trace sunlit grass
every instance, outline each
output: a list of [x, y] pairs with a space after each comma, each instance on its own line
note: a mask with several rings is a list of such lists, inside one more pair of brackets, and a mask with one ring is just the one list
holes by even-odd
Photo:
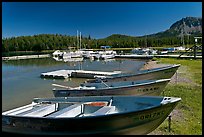
[[[180, 75], [183, 77], [185, 76], [189, 78], [192, 82], [193, 83], [179, 83], [175, 84], [175, 83], [168, 84], [164, 91], [165, 95], [165, 96], [180, 97], [182, 100], [176, 107], [172, 113], [171, 131], [169, 133], [168, 123], [168, 119], [167, 119], [154, 131], [151, 134], [175, 135], [202, 135], [202, 60], [192, 60], [170, 59], [165, 59], [161, 58], [156, 60], [160, 62], [160, 63], [177, 64], [181, 64], [181, 66], [178, 71], [182, 72], [185, 75]], [[183, 70], [180, 70], [184, 68], [188, 68]]]

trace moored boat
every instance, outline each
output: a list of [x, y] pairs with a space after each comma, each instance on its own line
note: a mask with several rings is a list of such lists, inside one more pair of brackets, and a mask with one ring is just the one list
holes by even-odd
[[78, 87], [69, 87], [56, 84], [53, 84], [53, 86], [55, 86], [62, 87], [57, 89], [55, 88], [53, 89], [53, 93], [55, 97], [59, 97], [78, 96], [95, 96], [114, 95], [147, 95], [156, 96], [160, 95], [163, 90], [166, 86], [170, 80], [171, 79], [162, 79], [158, 80], [150, 80], [132, 81], [112, 82], [103, 82], [102, 80], [95, 83], [83, 83]]
[[182, 98], [170, 97], [146, 96], [94, 96], [96, 97], [91, 96], [87, 97], [43, 98], [39, 98], [33, 99], [32, 103], [21, 107], [6, 111], [2, 113], [2, 131], [9, 133], [33, 134], [56, 135], [72, 135], [107, 134], [147, 134], [151, 132], [159, 126], [163, 122], [176, 106], [181, 99]]
[[[175, 64], [177, 65], [170, 65], [162, 67], [155, 68], [143, 70], [141, 70], [136, 73], [123, 73], [110, 76], [103, 77], [102, 81], [109, 82], [126, 81], [130, 81], [143, 80], [166, 79], [170, 79], [176, 72], [180, 66], [180, 64]], [[87, 80], [86, 82], [90, 83], [94, 83], [99, 79], [96, 79], [92, 80]]]

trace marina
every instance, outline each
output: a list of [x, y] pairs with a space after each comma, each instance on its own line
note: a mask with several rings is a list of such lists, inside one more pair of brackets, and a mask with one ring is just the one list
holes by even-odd
[[3, 29], [2, 36], [2, 134], [8, 135], [97, 135], [202, 135], [203, 120], [202, 113], [202, 74], [202, 2], [174, 3], [152, 2], [113, 2], [87, 2], [52, 2], [18, 3], [2, 2]]
[[[63, 54], [63, 58], [56, 57], [52, 58], [55, 62], [62, 63], [79, 65], [79, 69], [55, 69], [55, 71], [49, 71], [45, 73], [41, 73], [40, 77], [46, 79], [46, 78], [56, 79], [62, 79], [67, 81], [71, 78], [78, 78], [76, 79], [84, 78], [84, 81], [79, 82], [74, 86], [68, 86], [64, 84], [50, 84], [56, 87], [52, 89], [53, 96], [56, 98], [48, 98], [50, 95], [45, 98], [34, 98], [32, 104], [26, 105], [5, 111], [2, 110], [2, 117], [3, 115], [2, 123], [3, 131], [5, 132], [29, 134], [35, 134], [57, 135], [66, 134], [66, 135], [91, 134], [149, 134], [163, 122], [170, 114], [181, 99], [182, 98], [169, 97], [165, 97], [164, 89], [171, 80], [172, 76], [174, 75], [180, 66], [180, 64], [167, 65], [160, 67], [140, 70], [141, 66], [137, 71], [134, 70], [129, 72], [125, 68], [125, 71], [121, 71], [121, 62], [118, 64], [119, 70], [108, 71], [100, 70], [83, 70], [82, 64], [88, 60], [91, 62], [104, 62], [109, 63], [102, 55], [107, 55], [101, 53], [101, 57], [96, 60], [85, 59], [81, 56], [81, 60], [74, 60], [79, 58], [74, 56], [70, 53]], [[99, 119], [103, 118], [113, 117], [118, 115], [123, 115], [131, 119], [133, 118], [128, 113], [131, 112], [131, 108], [123, 108], [125, 105], [120, 106], [121, 103], [130, 104], [128, 101], [123, 102], [125, 98], [133, 98], [135, 96], [138, 104], [135, 103], [134, 113], [138, 115], [138, 111], [143, 114], [133, 123], [127, 123], [127, 125], [122, 126], [114, 126], [116, 121], [121, 119], [116, 119], [110, 122], [112, 126], [106, 125], [105, 121]], [[78, 118], [86, 121], [93, 118], [100, 122], [100, 123], [93, 121], [94, 125], [100, 126], [96, 128], [90, 128], [81, 130], [80, 127], [73, 127], [69, 130], [63, 128], [62, 125], [58, 124], [62, 119], [69, 125], [70, 119], [78, 121]], [[139, 60], [145, 59], [148, 60], [157, 55], [140, 55], [130, 54], [128, 55], [120, 55], [119, 60]], [[158, 113], [160, 106], [163, 115], [152, 121], [150, 119], [141, 125], [140, 120], [144, 119], [147, 120], [145, 116], [152, 112]], [[147, 107], [143, 107], [139, 104], [150, 104], [151, 101], [155, 100], [154, 98], [164, 98], [160, 100], [160, 104], [155, 111], [154, 107], [154, 103]], [[42, 122], [42, 119], [46, 121], [37, 126], [35, 122], [39, 120]], [[99, 129], [101, 125], [107, 126], [110, 129]], [[115, 62], [118, 57], [112, 54], [110, 58], [116, 58]], [[150, 98], [152, 99], [145, 102], [145, 98]], [[45, 124], [48, 122], [52, 123], [50, 126]], [[166, 110], [164, 112], [164, 106], [167, 105]], [[30, 120], [25, 124], [24, 120]], [[112, 102], [114, 101], [118, 102], [115, 104]], [[16, 122], [7, 122], [13, 120]], [[109, 101], [105, 99], [109, 97]], [[108, 53], [106, 58], [109, 58]], [[116, 99], [118, 98], [122, 98], [121, 100]], [[89, 127], [89, 124], [85, 126]], [[80, 132], [74, 132], [80, 130]], [[128, 116], [124, 115], [127, 113]], [[126, 127], [131, 124], [131, 126]], [[28, 132], [23, 130], [28, 130]]]
[[[43, 59], [37, 60], [39, 59], [33, 59], [33, 62], [31, 66], [33, 66], [34, 70], [30, 70], [32, 73], [25, 73], [23, 72], [25, 76], [24, 77], [23, 79], [26, 79], [26, 81], [24, 80], [23, 84], [24, 86], [20, 86], [20, 81], [17, 82], [20, 88], [18, 91], [22, 91], [17, 93], [14, 100], [13, 98], [13, 106], [6, 107], [4, 99], [9, 100], [5, 98], [11, 98], [10, 93], [8, 97], [6, 96], [5, 92], [1, 93], [3, 94], [3, 103], [4, 103], [2, 112], [3, 119], [3, 123], [2, 128], [5, 128], [2, 130], [9, 132], [17, 132], [21, 133], [30, 134], [31, 133], [29, 127], [30, 127], [32, 126], [25, 127], [26, 126], [22, 127], [22, 130], [18, 130], [18, 132], [15, 128], [11, 127], [7, 128], [8, 125], [3, 125], [7, 123], [5, 121], [9, 120], [10, 118], [13, 119], [18, 120], [16, 121], [24, 123], [20, 120], [21, 121], [17, 121], [19, 120], [20, 117], [25, 120], [25, 119], [29, 119], [29, 121], [32, 121], [30, 124], [33, 126], [32, 134], [54, 134], [61, 134], [61, 130], [58, 132], [59, 131], [55, 130], [57, 132], [51, 132], [49, 131], [54, 129], [53, 128], [52, 126], [46, 128], [50, 128], [50, 130], [45, 132], [40, 130], [39, 131], [36, 125], [34, 124], [36, 121], [31, 120], [35, 118], [37, 118], [41, 119], [41, 118], [45, 119], [46, 123], [47, 121], [46, 119], [55, 119], [55, 123], [59, 123], [56, 121], [60, 121], [60, 119], [63, 119], [63, 121], [69, 121], [68, 119], [72, 118], [73, 119], [83, 118], [87, 120], [87, 117], [89, 120], [89, 116], [94, 117], [108, 117], [109, 120], [111, 118], [108, 116], [116, 115], [121, 112], [116, 111], [114, 110], [118, 110], [115, 108], [118, 108], [117, 105], [113, 104], [115, 105], [111, 104], [115, 107], [104, 107], [104, 109], [100, 109], [101, 107], [101, 105], [99, 109], [94, 109], [95, 111], [91, 113], [85, 113], [85, 115], [79, 111], [80, 108], [80, 111], [83, 107], [84, 111], [87, 107], [84, 108], [84, 106], [87, 106], [87, 103], [83, 103], [81, 104], [85, 104], [80, 106], [72, 104], [69, 108], [69, 105], [70, 103], [64, 103], [67, 104], [67, 107], [60, 101], [55, 103], [61, 103], [64, 105], [59, 105], [64, 107], [60, 107], [57, 109], [52, 109], [54, 108], [58, 108], [53, 104], [51, 104], [46, 101], [50, 100], [54, 96], [55, 98], [59, 98], [57, 96], [55, 97], [56, 96], [52, 93], [53, 87], [51, 86], [53, 83], [62, 83], [58, 85], [66, 85], [65, 87], [61, 87], [63, 88], [62, 92], [66, 91], [66, 88], [75, 87], [79, 86], [77, 85], [79, 84], [87, 81], [87, 78], [82, 80], [80, 77], [69, 77], [73, 79], [69, 80], [65, 80], [67, 81], [61, 80], [52, 80], [50, 79], [46, 80], [44, 79], [43, 81], [36, 77], [38, 75], [43, 71], [41, 70], [47, 70], [47, 72], [53, 72], [50, 70], [64, 70], [66, 69], [62, 69], [67, 67], [67, 62], [62, 62], [56, 61], [53, 59], [49, 58], [47, 59]], [[97, 77], [99, 78], [103, 80], [104, 80], [107, 78], [115, 77], [122, 75], [122, 76], [126, 76], [130, 75], [131, 77], [130, 73], [123, 73], [128, 70], [127, 69], [131, 70], [131, 73], [133, 73], [133, 69], [134, 70], [136, 74], [143, 72], [149, 72], [162, 69], [166, 67], [159, 67], [160, 69], [157, 68], [145, 70], [140, 70], [144, 64], [146, 62], [139, 62], [142, 60], [128, 59], [117, 59], [112, 62], [106, 62], [104, 65], [102, 60], [100, 61], [95, 61], [91, 62], [90, 60], [85, 60], [81, 63], [89, 64], [90, 65], [89, 68], [85, 68], [89, 71], [91, 67], [93, 71], [95, 67], [96, 68], [100, 68], [99, 65], [99, 64], [103, 66], [100, 70], [98, 69], [99, 72], [104, 71], [102, 72], [106, 71], [105, 72], [109, 70], [109, 71], [113, 72], [117, 70], [116, 66], [118, 66], [120, 69], [122, 73], [123, 74], [115, 74], [111, 76], [107, 76]], [[94, 132], [93, 134], [132, 134], [150, 134], [149, 129], [147, 133], [145, 130], [141, 130], [140, 126], [136, 126], [129, 129], [119, 130], [115, 132], [104, 131], [104, 133], [98, 132], [99, 133]], [[36, 95], [39, 95], [36, 97], [45, 97], [47, 98], [48, 99], [42, 98], [38, 100], [47, 100], [43, 103], [36, 104], [36, 106], [31, 106], [35, 104], [32, 103], [32, 105], [28, 105], [28, 108], [24, 109], [26, 107], [22, 107], [19, 112], [19, 108], [16, 107], [22, 106], [29, 103], [29, 101], [33, 99], [35, 100]], [[14, 76], [16, 75], [11, 75], [7, 72], [6, 74], [5, 71], [6, 70], [12, 70], [10, 69], [14, 67], [9, 67], [9, 69], [5, 69], [3, 66], [3, 87], [4, 88], [6, 87], [12, 89], [10, 88], [15, 87], [14, 90], [15, 92], [17, 88], [18, 89], [18, 86], [9, 86], [13, 83], [11, 82], [9, 82], [10, 84], [6, 86], [5, 85], [5, 78], [7, 78], [9, 76], [15, 77]], [[17, 96], [28, 96], [29, 92], [26, 91], [30, 90], [28, 91], [33, 91], [33, 93], [30, 97], [26, 98], [23, 100], [21, 101], [25, 101], [28, 103], [23, 102], [19, 104], [19, 103], [14, 105], [14, 103], [16, 103], [15, 98], [18, 99]], [[44, 67], [43, 69], [39, 69], [43, 66], [36, 67], [38, 68], [35, 67], [37, 62], [38, 63], [45, 65], [45, 61], [47, 65], [48, 64], [51, 64], [54, 66]], [[173, 71], [172, 75], [174, 74], [176, 70], [181, 66], [179, 65], [166, 65], [170, 68], [172, 67], [174, 68], [175, 66], [175, 71]], [[75, 134], [79, 132], [71, 132], [75, 129], [73, 128], [72, 127], [72, 131], [65, 131], [67, 129], [64, 129], [64, 132], [66, 134]], [[16, 62], [21, 63], [17, 61], [13, 61], [13, 63], [17, 66], [15, 67], [19, 66], [19, 70], [18, 68], [17, 70], [17, 72], [21, 70], [22, 72], [22, 69], [19, 64], [15, 64], [18, 63]], [[34, 72], [35, 70], [36, 72], [34, 73], [35, 81], [29, 81], [31, 80], [29, 79], [33, 77], [28, 76]], [[68, 66], [69, 68], [69, 70], [77, 70], [76, 67], [78, 66]], [[110, 104], [106, 102], [109, 102], [110, 100], [108, 101], [100, 100], [100, 105], [103, 104]], [[149, 124], [145, 125], [145, 127], [149, 127], [153, 125], [152, 124], [151, 121]], [[110, 93], [112, 94], [108, 96], [112, 96], [114, 95], [116, 99], [116, 97], [118, 94], [118, 92], [115, 96], [114, 93]], [[56, 127], [60, 127], [57, 129], [63, 129], [59, 124], [57, 124]], [[11, 62], [3, 62], [9, 65], [12, 63], [12, 60]], [[90, 103], [91, 101], [94, 105], [95, 101], [94, 100], [90, 101], [91, 100], [87, 101]], [[141, 117], [147, 115], [149, 115], [145, 113], [141, 114]], [[100, 94], [99, 93], [100, 97], [105, 97], [104, 94]], [[21, 88], [25, 86], [30, 87], [26, 89], [23, 88]], [[81, 96], [80, 93], [79, 94], [75, 94], [74, 96]], [[120, 83], [123, 84], [128, 83], [128, 81]], [[146, 90], [148, 86], [144, 86], [144, 90]], [[29, 60], [28, 60], [23, 60], [21, 61], [30, 62]], [[111, 69], [107, 68], [108, 66], [109, 68], [112, 63], [112, 67]], [[88, 84], [90, 83], [85, 83], [89, 86], [94, 83]], [[42, 87], [45, 87], [45, 84], [47, 88], [44, 88], [44, 90], [42, 90]], [[86, 134], [86, 132], [82, 132], [79, 134]], [[123, 79], [119, 78], [118, 81], [122, 81]], [[25, 65], [25, 68], [29, 70], [28, 68], [26, 67], [29, 65]], [[26, 127], [26, 130], [29, 130], [29, 132], [25, 132], [25, 129]], [[40, 63], [40, 62], [44, 60], [46, 60], [42, 63]], [[82, 97], [86, 97], [86, 95], [82, 95]], [[164, 117], [164, 121], [168, 116], [167, 114], [165, 119]], [[106, 82], [104, 83], [109, 85], [111, 85]], [[121, 93], [124, 94], [124, 93], [121, 89]], [[72, 100], [71, 103], [72, 103], [76, 101]], [[137, 65], [141, 64], [139, 68]], [[39, 92], [38, 93], [35, 91], [39, 90]], [[87, 65], [81, 65], [84, 67]], [[131, 95], [132, 98], [135, 95]], [[166, 104], [164, 102], [160, 104]], [[91, 132], [93, 132], [89, 130], [89, 134]], [[11, 105], [12, 103], [12, 102], [8, 104]], [[139, 63], [139, 64], [135, 64], [133, 63]], [[61, 68], [59, 67], [61, 63]], [[130, 65], [134, 65], [132, 66], [130, 68]], [[149, 92], [151, 88], [150, 86], [149, 90]], [[8, 90], [2, 90], [4, 91], [8, 91]], [[14, 109], [16, 111], [13, 113]], [[124, 63], [119, 63], [119, 62], [123, 62]], [[132, 80], [130, 79], [125, 79], [128, 80]], [[37, 82], [38, 82], [38, 84], [34, 83]], [[13, 108], [13, 110], [11, 109], [8, 108]], [[21, 76], [21, 77], [23, 76], [19, 75], [17, 76]], [[144, 83], [144, 81], [140, 83]], [[13, 90], [9, 90], [10, 91], [8, 92], [12, 91]], [[154, 93], [158, 93], [160, 92], [156, 92]], [[72, 95], [69, 97], [68, 97], [69, 99]], [[21, 80], [22, 78], [18, 79]], [[50, 97], [51, 98], [48, 98], [46, 97]], [[138, 68], [135, 68], [137, 66]], [[22, 92], [23, 90], [25, 92]], [[158, 96], [158, 95], [159, 94], [155, 95]], [[66, 95], [65, 99], [67, 97]], [[76, 100], [79, 101], [79, 99]], [[126, 103], [128, 102], [126, 101], [125, 101]], [[166, 109], [166, 108], [167, 107], [163, 108]], [[159, 122], [161, 120], [160, 118]], [[110, 129], [112, 128], [110, 127], [109, 127]], [[94, 131], [96, 130], [94, 129], [93, 129]], [[52, 63], [49, 62], [51, 61]], [[57, 64], [55, 65], [52, 64]], [[95, 64], [96, 66], [93, 65]], [[33, 84], [28, 84], [31, 83]], [[126, 91], [128, 90], [123, 90]], [[124, 95], [127, 96], [129, 95]], [[168, 103], [168, 98], [167, 101]], [[77, 112], [76, 114], [74, 113]], [[126, 123], [129, 124], [131, 123]], [[146, 128], [141, 128], [144, 129]], [[128, 65], [127, 63], [128, 61]], [[77, 62], [76, 64], [78, 64]], [[14, 74], [13, 72], [12, 74]], [[6, 77], [4, 76], [8, 76]], [[141, 79], [140, 77], [139, 79]], [[85, 91], [84, 89], [83, 91]], [[162, 89], [161, 91], [163, 91]], [[73, 92], [71, 93], [73, 94]], [[165, 92], [164, 94], [166, 94]], [[151, 95], [150, 93], [149, 95]], [[136, 96], [138, 96], [137, 94]], [[77, 97], [73, 97], [75, 98]], [[70, 102], [69, 100], [68, 102]], [[145, 103], [144, 101], [143, 103]], [[150, 112], [152, 112], [151, 110]], [[43, 127], [45, 127], [44, 125]], [[20, 126], [19, 128], [21, 128]], [[112, 129], [111, 131], [113, 131]], [[36, 60], [36, 63], [35, 62]], [[62, 65], [63, 64], [65, 65]], [[122, 64], [124, 65], [121, 65]], [[148, 102], [149, 104], [149, 101]], [[47, 103], [49, 104], [46, 104]], [[73, 105], [75, 106], [72, 106]], [[8, 111], [5, 111], [6, 110]], [[120, 119], [121, 121], [121, 118]], [[78, 128], [77, 129], [78, 131]], [[140, 131], [142, 132], [139, 132]]]

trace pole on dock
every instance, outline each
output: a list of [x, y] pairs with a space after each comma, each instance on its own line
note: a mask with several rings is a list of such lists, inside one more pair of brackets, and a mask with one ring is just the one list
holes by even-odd
[[196, 59], [196, 51], [197, 53], [196, 49], [196, 45], [194, 45], [194, 59]]
[[177, 83], [177, 76], [178, 78], [177, 74], [177, 70], [176, 73], [176, 85]]
[[197, 50], [196, 52], [197, 45], [196, 47], [198, 39], [199, 38], [201, 37], [194, 37], [195, 39], [195, 44], [193, 49], [194, 55], [194, 59], [196, 59], [196, 54]]
[[169, 132], [171, 131], [171, 115], [169, 115], [168, 118], [168, 120]]
[[81, 31], [80, 33], [80, 50], [81, 48]]

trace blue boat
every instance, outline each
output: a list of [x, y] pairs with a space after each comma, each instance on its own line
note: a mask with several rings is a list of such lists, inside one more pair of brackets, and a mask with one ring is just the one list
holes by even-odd
[[32, 103], [21, 107], [6, 111], [2, 113], [2, 131], [6, 133], [32, 134], [39, 135], [80, 135], [103, 134], [115, 134], [119, 135], [124, 134], [148, 134], [154, 130], [163, 122], [176, 106], [181, 99], [182, 98], [170, 97], [146, 96], [91, 96], [87, 97], [76, 97], [44, 98], [39, 98], [33, 99]]

